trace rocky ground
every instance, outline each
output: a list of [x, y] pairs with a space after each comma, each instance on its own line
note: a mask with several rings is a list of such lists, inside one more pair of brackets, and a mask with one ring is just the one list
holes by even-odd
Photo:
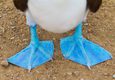
[[[55, 43], [55, 50], [54, 61], [49, 62], [41, 66], [34, 69], [29, 73], [28, 71], [16, 66], [10, 64], [8, 67], [2, 67], [4, 66], [0, 65], [0, 80], [115, 80], [115, 34], [115, 0], [103, 0], [103, 4], [100, 10], [95, 14], [90, 13], [88, 17], [88, 22], [84, 27], [83, 32], [84, 30], [84, 36], [88, 39], [94, 42], [99, 44], [112, 53], [113, 57], [113, 59], [97, 65], [91, 68], [93, 69], [89, 70], [85, 67], [76, 63], [66, 60], [62, 57], [59, 46], [59, 39], [68, 35], [72, 34], [73, 31], [63, 34], [56, 34], [50, 33], [40, 29], [38, 29], [38, 33], [40, 37], [40, 39], [44, 40], [53, 39]], [[27, 46], [30, 40], [29, 30], [25, 23], [25, 18], [23, 14], [19, 11], [17, 11], [13, 5], [12, 0], [0, 0], [0, 63], [3, 64], [3, 60], [13, 55], [22, 49]], [[5, 64], [6, 66], [9, 64]]]

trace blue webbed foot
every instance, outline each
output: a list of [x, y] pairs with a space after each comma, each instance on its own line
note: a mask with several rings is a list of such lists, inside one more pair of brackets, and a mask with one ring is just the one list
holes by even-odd
[[26, 69], [30, 70], [47, 62], [48, 61], [52, 60], [53, 55], [54, 51], [54, 46], [52, 41], [39, 41], [36, 30], [36, 26], [32, 27], [30, 27], [31, 33], [31, 41], [29, 45], [24, 49], [19, 52], [15, 55], [7, 59], [8, 62], [21, 67]]
[[76, 62], [78, 63], [89, 67], [97, 64], [103, 62], [112, 58], [111, 54], [106, 50], [100, 46], [84, 38], [83, 39], [82, 32], [82, 24], [79, 24], [77, 27], [75, 32], [74, 35], [61, 39], [60, 45], [62, 53], [65, 58], [74, 61], [72, 62]]

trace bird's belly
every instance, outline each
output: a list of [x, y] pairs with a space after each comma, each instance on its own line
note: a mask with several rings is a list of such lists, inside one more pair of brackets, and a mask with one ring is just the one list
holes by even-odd
[[28, 9], [33, 18], [37, 24], [38, 24], [44, 29], [51, 32], [57, 33], [61, 33], [66, 32], [76, 27], [76, 25], [77, 25], [83, 20], [86, 10], [86, 0], [29, 0], [28, 5], [29, 9]]

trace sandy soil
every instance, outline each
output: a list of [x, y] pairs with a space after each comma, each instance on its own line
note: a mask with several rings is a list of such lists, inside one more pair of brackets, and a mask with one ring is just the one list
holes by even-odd
[[[54, 61], [49, 62], [37, 68], [32, 70], [32, 72], [28, 73], [28, 71], [21, 68], [13, 65], [9, 65], [9, 67], [4, 67], [0, 66], [0, 80], [115, 80], [115, 78], [113, 78], [113, 76], [115, 73], [115, 27], [115, 0], [103, 0], [103, 4], [100, 10], [95, 14], [90, 13], [88, 17], [88, 24], [86, 25], [84, 25], [84, 30], [83, 28], [84, 34], [84, 36], [88, 39], [93, 41], [94, 42], [99, 44], [112, 53], [113, 57], [113, 59], [97, 65], [91, 68], [93, 69], [89, 70], [85, 67], [81, 65], [64, 59], [61, 54], [59, 46], [59, 39], [68, 35], [72, 34], [73, 31], [63, 34], [55, 34], [47, 32], [38, 28], [38, 33], [40, 37], [41, 40], [53, 39], [55, 43], [55, 50]], [[28, 45], [30, 40], [29, 30], [25, 23], [25, 18], [23, 14], [20, 11], [16, 10], [14, 6], [13, 5], [12, 0], [0, 0], [0, 62], [4, 59], [9, 57], [13, 55]]]

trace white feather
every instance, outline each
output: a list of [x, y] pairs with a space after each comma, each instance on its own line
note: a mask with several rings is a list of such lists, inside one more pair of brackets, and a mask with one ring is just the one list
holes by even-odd
[[81, 22], [82, 22], [86, 13], [86, 0], [29, 0], [28, 3], [29, 10], [28, 8], [29, 13], [32, 15], [34, 21], [38, 24], [44, 29], [48, 31], [50, 31], [56, 33], [63, 33], [68, 31], [74, 28]]

